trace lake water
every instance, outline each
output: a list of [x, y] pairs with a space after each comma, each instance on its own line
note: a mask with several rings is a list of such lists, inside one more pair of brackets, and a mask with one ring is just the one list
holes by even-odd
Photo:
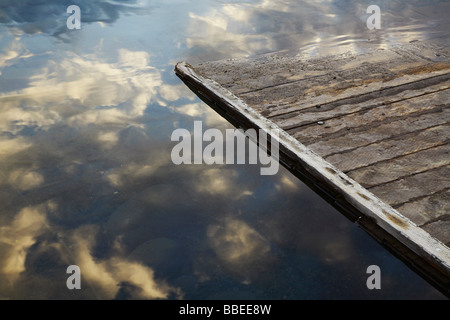
[[[177, 128], [192, 129], [194, 121], [202, 121], [204, 129], [216, 128], [222, 131], [233, 128], [185, 87], [172, 71], [177, 61], [196, 62], [248, 56], [282, 50], [297, 50], [312, 56], [348, 51], [357, 52], [370, 45], [380, 47], [426, 39], [447, 44], [449, 1], [339, 1], [200, 0], [140, 1], [72, 0], [68, 1], [2, 0], [0, 4], [0, 299], [439, 299], [446, 298], [282, 167], [274, 176], [261, 176], [259, 165], [175, 165], [171, 160], [171, 134]], [[381, 30], [368, 30], [366, 8], [372, 4], [380, 5], [382, 16]], [[81, 10], [81, 29], [69, 30], [66, 25], [68, 5], [78, 5]], [[381, 290], [369, 290], [366, 285], [370, 265], [379, 265], [381, 272]], [[66, 284], [70, 264], [80, 266], [81, 290], [69, 290]]]

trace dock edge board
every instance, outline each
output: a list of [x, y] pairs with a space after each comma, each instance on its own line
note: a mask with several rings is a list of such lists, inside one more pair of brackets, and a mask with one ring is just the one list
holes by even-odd
[[269, 136], [272, 130], [276, 130], [280, 135], [270, 137], [278, 140], [280, 151], [280, 163], [293, 173], [309, 180], [308, 185], [323, 196], [350, 219], [355, 222], [374, 238], [445, 295], [450, 298], [450, 249], [444, 244], [416, 225], [389, 205], [383, 202], [373, 194], [284, 131], [275, 124], [251, 108], [242, 100], [213, 80], [205, 77], [196, 72], [194, 67], [185, 62], [178, 62], [175, 67], [175, 73], [195, 94], [235, 126], [245, 128], [263, 129]]

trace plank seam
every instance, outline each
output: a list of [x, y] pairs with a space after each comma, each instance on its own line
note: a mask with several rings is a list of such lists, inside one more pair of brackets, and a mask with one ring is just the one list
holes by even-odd
[[[418, 134], [426, 131], [432, 129], [442, 126], [444, 127], [448, 127], [449, 126], [448, 122], [443, 124], [439, 124], [409, 132], [403, 133], [398, 135], [394, 135], [384, 139], [372, 142], [368, 144], [349, 149], [344, 150], [339, 152], [330, 153], [324, 157], [325, 159], [335, 155], [343, 155], [354, 151], [363, 148], [376, 144], [382, 143], [383, 142], [387, 142], [398, 139], [398, 138], [402, 138], [410, 136], [414, 136]], [[440, 142], [432, 146], [438, 146], [443, 144], [447, 144], [449, 142], [449, 138], [445, 140]], [[358, 167], [352, 169], [350, 170], [354, 170], [362, 168], [366, 166], [365, 164], [364, 166]], [[421, 151], [425, 149], [421, 149], [417, 151]], [[389, 158], [389, 159], [393, 159], [396, 157], [391, 157], [393, 158]], [[373, 164], [377, 163], [378, 162], [373, 162]], [[406, 153], [403, 155], [407, 155]], [[385, 158], [383, 161], [386, 160]]]
[[[281, 83], [274, 84], [259, 88], [253, 89], [247, 91], [241, 92], [239, 92], [239, 95], [245, 95], [265, 90], [284, 86], [294, 84], [299, 82], [312, 80], [317, 78], [324, 77], [330, 74], [330, 72], [326, 73], [325, 73], [300, 79], [293, 80]], [[352, 71], [361, 70], [360, 66], [358, 67], [347, 69], [342, 69], [334, 70], [333, 73], [338, 74], [338, 72], [346, 72], [351, 73]], [[371, 66], [383, 66], [386, 64], [382, 62], [379, 63], [375, 63]], [[283, 72], [278, 72], [280, 73], [274, 73], [274, 75], [276, 75], [281, 73]], [[428, 60], [429, 62], [432, 61]], [[386, 70], [390, 71], [389, 69]]]
[[[378, 162], [372, 164], [366, 165], [357, 169], [348, 170], [343, 172], [348, 175], [355, 171], [362, 169], [368, 168], [382, 163], [387, 162], [405, 157], [416, 154], [421, 152], [439, 148], [447, 145], [447, 143], [443, 143], [443, 144], [429, 147], [407, 154], [403, 154], [389, 159], [381, 160]], [[392, 182], [396, 181], [409, 176], [401, 176], [397, 178], [396, 179], [377, 184], [373, 185], [367, 185], [363, 187], [369, 188], [376, 187]], [[415, 174], [423, 173], [428, 171], [432, 169], [428, 169], [426, 170], [425, 170], [414, 173]], [[440, 168], [449, 164], [447, 162], [445, 165], [435, 168]], [[412, 176], [413, 174], [409, 175]]]
[[415, 172], [408, 175], [400, 176], [397, 178], [396, 179], [381, 183], [373, 185], [372, 185], [365, 187], [369, 190], [373, 188], [378, 187], [392, 183], [397, 182], [403, 179], [409, 178], [414, 176], [439, 169], [446, 167], [449, 165], [448, 163], [444, 164], [444, 165], [427, 169], [422, 171]]
[[[404, 83], [398, 85], [386, 87], [381, 89], [365, 93], [342, 98], [335, 100], [330, 101], [320, 104], [321, 107], [326, 106], [332, 104], [341, 105], [346, 103], [346, 100], [352, 100], [360, 98], [365, 98], [354, 103], [360, 103], [360, 102], [369, 100], [372, 98], [366, 96], [372, 96], [378, 93], [378, 99], [379, 98], [390, 94], [381, 95], [380, 97], [379, 93], [382, 93], [384, 91], [391, 90], [395, 91], [396, 90], [395, 94], [411, 89], [407, 88], [402, 89], [402, 87], [409, 87], [416, 84], [421, 84], [420, 89], [421, 89], [439, 84], [449, 80], [450, 73], [444, 73], [446, 74], [441, 74], [428, 78], [415, 80], [410, 82]], [[267, 116], [267, 118], [272, 119], [272, 118], [296, 112], [299, 110], [294, 110], [288, 111], [271, 116]], [[397, 102], [401, 102], [401, 101], [422, 96], [429, 93], [421, 93], [421, 94], [396, 101]], [[443, 78], [442, 81], [435, 83], [430, 84], [426, 82], [433, 80], [441, 80], [438, 78]], [[311, 106], [303, 109], [301, 111], [315, 108], [316, 104]], [[446, 88], [440, 89], [434, 92], [437, 92], [450, 89], [447, 86]]]
[[[324, 121], [338, 119], [350, 115], [354, 115], [359, 113], [363, 114], [367, 112], [380, 106], [379, 104], [373, 104], [352, 112], [349, 112], [344, 114], [322, 119]], [[429, 94], [432, 94], [448, 90], [450, 89], [450, 87], [445, 88], [441, 89], [431, 92], [423, 93], [418, 95], [397, 100], [393, 101], [383, 102], [380, 104], [387, 106], [397, 103], [406, 101], [412, 99], [425, 96]], [[294, 125], [282, 127], [284, 130], [289, 131], [299, 128], [311, 125], [311, 123], [307, 123], [299, 125]], [[295, 112], [299, 112], [297, 116], [306, 111], [310, 109], [318, 109], [312, 106], [298, 111], [292, 111], [287, 114]], [[273, 116], [267, 116], [268, 119], [276, 119], [279, 115]], [[321, 107], [328, 104], [328, 103], [321, 105]], [[443, 105], [444, 108], [449, 105]], [[322, 112], [326, 112], [329, 110], [321, 111]], [[287, 118], [282, 118], [283, 120]], [[338, 106], [333, 106], [336, 107]], [[281, 114], [284, 115], [286, 114]], [[293, 118], [288, 118], [291, 119]]]
[[[433, 196], [440, 193], [448, 188], [447, 186], [440, 186], [443, 188], [438, 188], [438, 190], [433, 190], [433, 192], [431, 193], [422, 194], [422, 195], [416, 197], [410, 198], [406, 201], [400, 202], [393, 202], [389, 204], [394, 207], [395, 206], [401, 203], [402, 204], [408, 203], [414, 201], [415, 201], [419, 198], [428, 197]], [[428, 172], [431, 172], [440, 170], [449, 166], [447, 165], [442, 165], [444, 166], [433, 168], [433, 169], [422, 172], [421, 173], [413, 174], [404, 178], [398, 180], [406, 179], [410, 177], [414, 177], [414, 176]], [[373, 186], [375, 187], [366, 188], [370, 191], [378, 187], [379, 186]], [[399, 181], [395, 181], [392, 183], [394, 183]], [[372, 193], [376, 194], [376, 191]], [[387, 184], [391, 183], [390, 181], [389, 183], [385, 183]], [[380, 185], [383, 186], [384, 184]]]
[[432, 194], [423, 195], [409, 199], [408, 201], [396, 204], [392, 206], [393, 208], [397, 209], [404, 205], [408, 203], [413, 202], [424, 199], [424, 198], [436, 195], [437, 194], [444, 193], [450, 190], [450, 186], [446, 188], [442, 189]]
[[431, 224], [438, 222], [449, 221], [450, 219], [450, 214], [445, 214], [436, 218], [432, 219], [429, 221], [419, 226], [421, 227], [425, 227]]
[[[398, 116], [386, 117], [382, 120], [378, 120], [365, 124], [355, 127], [346, 127], [339, 130], [331, 133], [325, 136], [320, 136], [320, 142], [326, 142], [335, 139], [339, 138], [344, 137], [349, 134], [349, 129], [351, 130], [350, 134], [364, 133], [379, 126], [406, 119], [417, 119], [425, 115], [431, 115], [443, 112], [443, 108], [450, 106], [450, 105], [442, 107], [441, 106], [431, 109], [413, 113], [409, 114], [405, 116]], [[305, 145], [316, 143], [317, 138], [310, 137], [312, 138], [302, 140], [302, 143], [307, 144]], [[316, 126], [317, 123], [305, 125], [304, 127], [309, 127]], [[326, 119], [325, 121], [330, 119]], [[295, 134], [296, 132], [292, 133]]]

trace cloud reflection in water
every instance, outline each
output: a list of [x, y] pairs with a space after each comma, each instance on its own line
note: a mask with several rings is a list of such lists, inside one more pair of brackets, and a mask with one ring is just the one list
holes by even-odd
[[[355, 49], [366, 34], [355, 13], [363, 4], [354, 1], [312, 1], [255, 1], [219, 3], [178, 1], [171, 4], [160, 3], [160, 8], [150, 7], [153, 2], [121, 1], [75, 1], [82, 9], [84, 25], [80, 33], [66, 32], [65, 25], [67, 1], [38, 2], [32, 6], [18, 6], [16, 1], [3, 1], [0, 7], [0, 201], [0, 298], [122, 298], [135, 299], [236, 297], [251, 298], [327, 298], [339, 296], [371, 297], [367, 291], [356, 284], [367, 279], [357, 273], [375, 255], [379, 262], [393, 263], [369, 244], [361, 248], [359, 243], [367, 241], [353, 226], [285, 170], [273, 177], [261, 177], [257, 166], [174, 166], [170, 160], [170, 134], [177, 127], [192, 128], [193, 120], [204, 120], [204, 126], [213, 126], [223, 130], [232, 127], [197, 99], [173, 74], [173, 62], [190, 57], [198, 59], [220, 59], [284, 49], [303, 48], [306, 54], [330, 51], [343, 44]], [[65, 287], [66, 269], [71, 263], [81, 266], [83, 292], [70, 292]], [[423, 24], [416, 21], [413, 30], [398, 30], [407, 42], [422, 35]], [[416, 292], [400, 281], [392, 285], [406, 294]], [[388, 33], [381, 32], [376, 40], [382, 44], [389, 40]], [[343, 292], [338, 288], [353, 283], [351, 290]]]
[[41, 33], [41, 32], [57, 36], [67, 32], [66, 21], [69, 16], [66, 12], [67, 7], [71, 5], [78, 5], [82, 13], [81, 17], [82, 23], [90, 23], [94, 22], [109, 23], [113, 23], [118, 20], [121, 14], [132, 13], [136, 14], [141, 13], [148, 13], [148, 8], [149, 2], [130, 0], [117, 0], [113, 1], [99, 0], [79, 0], [69, 1], [49, 0], [45, 1], [23, 0], [18, 3], [14, 0], [3, 0], [0, 5], [0, 23], [7, 25], [20, 27], [25, 32], [29, 34]]

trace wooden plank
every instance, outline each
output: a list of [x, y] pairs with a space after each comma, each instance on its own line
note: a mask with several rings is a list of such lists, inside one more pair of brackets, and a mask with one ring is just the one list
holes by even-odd
[[429, 128], [388, 139], [349, 151], [335, 154], [324, 158], [329, 162], [340, 168], [344, 172], [349, 171], [368, 166], [373, 164], [400, 156], [410, 154], [433, 147], [446, 144], [450, 138], [450, 125], [440, 125], [435, 127]]
[[[409, 219], [417, 225], [422, 227], [424, 224], [440, 219], [447, 218], [450, 214], [450, 192], [448, 188], [439, 193], [412, 201], [408, 202], [397, 207], [397, 210], [402, 213], [408, 215]], [[446, 231], [448, 234], [450, 229], [446, 229]]]
[[[333, 118], [327, 118], [326, 115], [319, 121], [323, 121], [325, 125], [321, 126], [316, 123], [308, 124], [302, 127], [291, 129], [287, 131], [305, 144], [310, 144], [317, 141], [347, 134], [349, 130], [360, 130], [362, 127], [363, 131], [367, 127], [366, 122], [371, 120], [371, 118], [366, 116], [365, 119], [359, 118], [359, 122], [355, 121], [351, 121], [352, 117], [346, 118], [346, 121], [342, 121], [341, 117]], [[404, 101], [422, 94], [424, 95], [448, 89], [448, 84], [437, 84], [439, 85], [423, 88], [419, 94], [417, 91], [410, 90], [404, 91], [396, 95], [396, 99], [389, 98], [390, 101], [386, 101], [386, 97], [383, 97], [360, 103], [361, 105], [361, 111], [355, 114], [355, 116], [375, 108], [379, 112], [375, 112], [375, 119], [385, 119], [386, 111], [391, 110], [390, 106]], [[315, 109], [324, 109], [328, 110], [334, 108], [335, 104], [331, 104], [331, 106], [316, 106]], [[411, 110], [410, 116], [419, 113], [415, 110]], [[424, 112], [428, 111], [432, 112], [433, 108], [425, 108]], [[276, 121], [272, 117], [271, 120]]]
[[[338, 121], [352, 121], [361, 124], [384, 119], [389, 120], [390, 117], [397, 117], [406, 116], [413, 113], [419, 113], [436, 108], [435, 103], [439, 103], [450, 100], [450, 89], [447, 89], [412, 98], [395, 103], [386, 105], [380, 105], [372, 104], [368, 106], [359, 103], [355, 104], [348, 104], [327, 108], [323, 107], [303, 110], [295, 115], [291, 113], [283, 118], [278, 117], [270, 119], [278, 125], [292, 134], [299, 130], [292, 130], [304, 125], [318, 122], [319, 121], [327, 122], [333, 120], [329, 125]], [[335, 119], [349, 114], [350, 118], [342, 119]], [[355, 125], [349, 124], [350, 128]]]
[[[243, 60], [233, 59], [196, 65], [196, 70], [201, 76], [213, 78], [224, 87], [236, 94], [253, 107], [257, 107], [258, 103], [246, 100], [255, 95], [260, 96], [270, 96], [271, 101], [278, 100], [274, 94], [263, 91], [279, 88], [283, 93], [278, 96], [284, 100], [288, 107], [309, 89], [301, 84], [310, 85], [313, 80], [319, 84], [315, 90], [322, 89], [326, 91], [336, 93], [336, 89], [347, 87], [356, 87], [369, 93], [375, 89], [366, 87], [375, 80], [382, 80], [386, 81], [402, 74], [422, 74], [424, 66], [428, 64], [437, 70], [447, 67], [448, 61], [442, 61], [443, 65], [437, 64], [429, 64], [430, 61], [437, 60], [437, 54], [442, 55], [446, 53], [440, 47], [429, 44], [416, 43], [410, 45], [416, 47], [415, 51], [397, 49], [387, 50], [383, 49], [371, 50], [365, 54], [357, 55], [347, 53], [331, 56], [326, 59], [297, 56], [291, 57], [270, 54]], [[283, 86], [296, 84], [297, 89], [293, 93], [294, 100], [285, 100], [288, 95]], [[325, 92], [318, 92], [317, 96], [322, 97]], [[267, 72], [268, 68], [272, 69], [270, 73]], [[364, 82], [361, 88], [360, 81]], [[417, 54], [422, 52], [427, 54]], [[352, 86], [351, 81], [355, 82]], [[431, 70], [427, 70], [429, 74]]]
[[420, 198], [424, 196], [430, 196], [443, 190], [447, 189], [450, 184], [450, 166], [444, 166], [421, 173], [408, 176], [399, 180], [398, 180], [368, 189], [383, 201], [393, 206], [406, 203], [417, 198]]
[[[252, 106], [268, 118], [278, 117], [282, 117], [290, 113], [296, 114], [305, 109], [320, 107], [330, 109], [343, 104], [352, 104], [368, 102], [379, 105], [383, 103], [387, 104], [405, 99], [425, 93], [428, 91], [432, 92], [447, 88], [449, 86], [443, 82], [449, 79], [448, 70], [438, 72], [430, 77], [419, 76], [412, 79], [410, 76], [409, 81], [393, 81], [384, 83], [382, 82], [364, 85], [358, 89], [350, 90], [337, 94], [317, 96], [314, 94], [310, 94], [303, 96], [299, 94], [292, 99], [284, 99], [278, 100], [272, 99], [270, 103], [256, 105]], [[426, 89], [434, 85], [437, 85], [438, 90]], [[337, 81], [334, 79], [329, 79], [330, 83]], [[298, 91], [302, 91], [299, 87]], [[392, 98], [395, 96], [399, 98]]]
[[414, 174], [420, 173], [438, 167], [450, 165], [450, 144], [446, 144], [407, 155], [377, 163], [376, 165], [365, 167], [348, 172], [347, 173], [350, 177], [359, 182], [363, 186], [367, 188], [372, 187], [394, 181], [401, 178]]
[[419, 73], [393, 79], [389, 78], [383, 78], [381, 74], [373, 78], [365, 79], [369, 71], [367, 69], [365, 78], [363, 73], [354, 75], [348, 80], [342, 80], [346, 75], [338, 73], [336, 77], [329, 74], [320, 77], [308, 78], [295, 82], [266, 88], [242, 94], [242, 99], [248, 104], [254, 106], [257, 110], [263, 108], [269, 110], [268, 105], [276, 105], [277, 112], [264, 115], [271, 116], [283, 113], [292, 112], [302, 109], [325, 104], [353, 97], [369, 100], [375, 98], [382, 92], [388, 88], [395, 88], [409, 85], [410, 87], [415, 85], [419, 86], [423, 80], [447, 75], [450, 63], [443, 63], [436, 65], [430, 64], [430, 73], [420, 73], [421, 70], [414, 69], [410, 71]]
[[[424, 111], [422, 110], [417, 113], [413, 113], [408, 116], [404, 114], [394, 117], [390, 117], [380, 110], [376, 116], [371, 117], [366, 114], [355, 114], [324, 122], [322, 131], [327, 131], [332, 127], [335, 122], [344, 122], [347, 129], [340, 135], [336, 138], [329, 137], [329, 135], [323, 134], [320, 139], [312, 140], [313, 143], [304, 143], [318, 154], [324, 157], [340, 152], [365, 146], [388, 138], [397, 136], [428, 128], [431, 124], [438, 125], [447, 123], [450, 116], [450, 109], [437, 108]], [[372, 122], [365, 122], [361, 119], [371, 118]], [[347, 130], [352, 127], [355, 130]]]
[[441, 241], [447, 245], [448, 246], [450, 246], [450, 219], [447, 218], [447, 220], [442, 220], [431, 223], [424, 226], [423, 225], [423, 229], [431, 234], [435, 234], [437, 238], [443, 239]]
[[[195, 66], [197, 74], [207, 78], [213, 78], [225, 88], [237, 95], [250, 91], [289, 83], [332, 73], [334, 78], [336, 71], [357, 69], [368, 65], [367, 61], [370, 61], [372, 66], [376, 64], [390, 71], [390, 75], [399, 74], [399, 71], [416, 66], [422, 66], [432, 61], [440, 61], [439, 56], [444, 56], [448, 52], [435, 44], [417, 42], [409, 45], [415, 50], [404, 50], [400, 47], [387, 50], [380, 48], [375, 50], [371, 47], [359, 55], [345, 53], [328, 56], [326, 60], [321, 58], [308, 56], [293, 52], [260, 55], [251, 59], [232, 59], [202, 63]], [[269, 67], [272, 72], [267, 72]], [[302, 73], [294, 72], [300, 70]]]

